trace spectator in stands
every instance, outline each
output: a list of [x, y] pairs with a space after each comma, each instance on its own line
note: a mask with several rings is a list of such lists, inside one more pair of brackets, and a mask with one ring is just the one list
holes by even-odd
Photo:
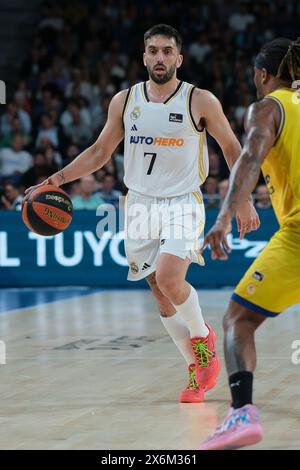
[[50, 137], [45, 136], [40, 139], [40, 144], [38, 150], [45, 154], [47, 161], [48, 165], [55, 166], [59, 168], [62, 166], [62, 158], [61, 154], [57, 151], [49, 138]]
[[103, 183], [104, 179], [107, 174], [107, 173], [104, 168], [101, 168], [95, 172], [94, 175], [96, 180], [96, 184], [97, 192], [98, 192], [102, 191]]
[[71, 140], [71, 142], [77, 144], [80, 150], [85, 149], [91, 142], [92, 137], [92, 133], [91, 129], [84, 121], [80, 113], [80, 106], [75, 102], [71, 105], [70, 111], [72, 119], [71, 123], [64, 127], [64, 132], [67, 137]]
[[235, 32], [245, 32], [248, 26], [249, 25], [255, 22], [255, 18], [253, 14], [251, 14], [248, 10], [248, 5], [245, 3], [240, 3], [240, 4], [237, 8], [238, 11], [233, 12], [230, 17], [229, 20], [229, 27]]
[[63, 93], [65, 89], [70, 80], [70, 77], [69, 68], [66, 62], [65, 58], [58, 56], [60, 55], [55, 55], [53, 58], [51, 68], [49, 72], [49, 81], [59, 88]]
[[38, 77], [40, 81], [37, 87], [37, 100], [33, 108], [33, 115], [35, 120], [40, 120], [42, 115], [49, 113], [53, 110], [56, 110], [59, 114], [62, 109], [62, 103], [60, 95], [60, 90], [54, 83], [50, 83], [47, 81], [51, 78], [46, 74], [42, 74]]
[[67, 86], [65, 92], [66, 97], [69, 98], [76, 96], [81, 96], [85, 97], [88, 101], [91, 101], [93, 96], [93, 89], [92, 84], [88, 81], [83, 80], [82, 71], [78, 68], [74, 68], [72, 74], [72, 80]]
[[109, 161], [103, 166], [103, 168], [107, 175], [108, 174], [113, 175], [116, 181], [116, 184], [118, 190], [119, 180], [120, 182], [120, 180], [118, 176], [117, 165], [115, 160], [115, 156], [113, 155]]
[[8, 210], [21, 210], [22, 206], [22, 196], [20, 193], [20, 189], [18, 185], [12, 182], [6, 182], [4, 185], [4, 193], [1, 198], [2, 208]]
[[11, 102], [7, 104], [6, 112], [1, 116], [0, 134], [5, 135], [12, 133], [13, 121], [16, 116], [21, 120], [21, 132], [26, 135], [30, 134], [31, 130], [31, 119], [28, 113], [20, 108], [15, 102]]
[[72, 201], [74, 210], [96, 210], [101, 203], [105, 202], [101, 198], [99, 194], [95, 194], [96, 184], [94, 175], [90, 175], [84, 177], [80, 179], [80, 194], [72, 198]]
[[66, 128], [71, 125], [72, 125], [74, 112], [75, 114], [76, 112], [76, 107], [79, 107], [80, 111], [80, 116], [81, 122], [87, 126], [91, 126], [91, 118], [89, 110], [87, 108], [86, 103], [85, 106], [81, 108], [79, 102], [79, 100], [76, 100], [72, 98], [68, 102], [66, 110], [63, 112], [60, 118], [60, 124], [65, 128]]
[[218, 180], [216, 177], [212, 176], [208, 176], [208, 177], [203, 185], [204, 198], [204, 203], [206, 208], [218, 208], [219, 206], [219, 198], [217, 194], [218, 190]]
[[31, 141], [31, 137], [29, 134], [25, 134], [22, 129], [22, 124], [20, 119], [18, 115], [16, 115], [16, 116], [12, 118], [11, 129], [11, 131], [5, 135], [3, 137], [0, 143], [0, 148], [11, 147], [12, 147], [12, 143], [13, 137], [17, 134], [22, 135], [24, 142], [24, 146], [28, 146], [28, 145]]
[[14, 176], [15, 181], [19, 181], [22, 173], [26, 172], [32, 164], [32, 157], [29, 152], [24, 150], [24, 140], [21, 134], [16, 134], [12, 140], [12, 148], [3, 148], [0, 152], [0, 174], [2, 178], [12, 177]]
[[256, 205], [255, 203], [256, 208], [261, 209], [267, 209], [271, 207], [271, 202], [268, 190], [266, 185], [258, 185], [255, 191], [255, 195]]
[[41, 151], [37, 151], [33, 157], [33, 166], [26, 171], [22, 178], [21, 183], [25, 188], [38, 184], [38, 181], [42, 176], [45, 180], [51, 173], [52, 175], [53, 170], [55, 171], [56, 166], [47, 165], [46, 155]]
[[64, 165], [65, 165], [71, 162], [75, 158], [79, 155], [80, 151], [77, 145], [73, 143], [72, 143], [67, 147], [66, 152], [64, 158]]
[[41, 116], [41, 124], [39, 129], [38, 132], [35, 144], [35, 147], [38, 148], [41, 144], [41, 140], [45, 137], [47, 137], [56, 149], [59, 145], [59, 140], [58, 129], [54, 124], [54, 119], [50, 113], [49, 112]]
[[220, 169], [221, 165], [220, 162], [220, 158], [218, 154], [212, 149], [210, 149], [209, 152], [209, 175], [218, 178], [220, 177]]
[[190, 58], [194, 59], [195, 60], [197, 64], [199, 64], [203, 63], [211, 51], [211, 47], [208, 40], [207, 41], [207, 36], [204, 31], [200, 31], [202, 32], [198, 33], [197, 40], [191, 43], [188, 50]]
[[218, 183], [219, 204], [219, 208], [221, 207], [226, 196], [229, 186], [229, 181], [228, 179], [224, 179]]
[[72, 199], [73, 198], [76, 196], [80, 196], [81, 194], [81, 184], [80, 180], [76, 180], [72, 182], [63, 187]]
[[32, 94], [30, 90], [28, 88], [26, 81], [22, 80], [18, 83], [18, 87], [14, 95], [14, 98], [16, 102], [21, 101], [22, 103], [22, 109], [27, 112], [30, 117], [32, 110]]
[[102, 184], [102, 190], [98, 193], [100, 197], [104, 200], [104, 202], [114, 205], [116, 208], [119, 207], [119, 198], [122, 194], [120, 190], [115, 189], [116, 183], [116, 179], [113, 174], [108, 173], [104, 176]]

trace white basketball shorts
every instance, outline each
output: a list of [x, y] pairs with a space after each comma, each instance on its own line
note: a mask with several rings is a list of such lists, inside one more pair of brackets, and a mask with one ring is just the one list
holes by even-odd
[[204, 261], [201, 255], [196, 252], [200, 245], [205, 223], [205, 211], [201, 192], [197, 191], [180, 196], [169, 198], [165, 198], [148, 196], [129, 190], [125, 203], [125, 251], [129, 266], [128, 280], [133, 281], [141, 280], [155, 271], [158, 257], [161, 253], [171, 254], [183, 259], [189, 258], [191, 262], [195, 262], [203, 266]]

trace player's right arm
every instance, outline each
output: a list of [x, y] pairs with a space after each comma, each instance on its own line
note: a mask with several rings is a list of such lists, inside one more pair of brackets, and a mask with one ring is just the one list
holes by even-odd
[[[52, 184], [59, 186], [95, 172], [107, 163], [116, 148], [124, 137], [124, 129], [122, 116], [127, 94], [127, 90], [123, 90], [113, 97], [109, 106], [107, 121], [97, 140], [89, 147], [81, 153], [69, 164], [61, 170], [51, 176], [41, 184]], [[25, 194], [35, 187], [36, 186], [26, 189]]]
[[245, 200], [250, 195], [257, 183], [262, 165], [269, 152], [275, 143], [279, 126], [281, 116], [278, 104], [273, 100], [266, 98], [251, 105], [248, 110], [245, 121], [246, 138], [245, 143], [240, 156], [234, 165], [230, 175], [230, 182], [228, 191], [216, 221], [214, 225], [206, 236], [202, 247], [202, 251], [206, 245], [210, 244], [212, 259], [227, 259], [227, 255], [223, 247], [224, 246], [226, 251], [230, 251], [226, 238], [227, 228], [236, 212], [241, 200]]

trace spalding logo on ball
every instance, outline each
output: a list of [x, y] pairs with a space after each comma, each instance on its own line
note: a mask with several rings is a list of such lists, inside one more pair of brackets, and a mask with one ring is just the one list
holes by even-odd
[[55, 235], [66, 229], [72, 221], [73, 209], [72, 203], [68, 195], [59, 187], [52, 185], [43, 185], [29, 192], [23, 200], [22, 211], [22, 217], [25, 224], [30, 230], [38, 234], [46, 236]]

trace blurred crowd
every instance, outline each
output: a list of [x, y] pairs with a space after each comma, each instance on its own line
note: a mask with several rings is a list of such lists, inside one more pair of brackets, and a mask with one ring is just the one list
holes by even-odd
[[[176, 0], [172, 2], [116, 0], [86, 0], [55, 4], [51, 3], [43, 5], [43, 14], [28, 56], [21, 67], [19, 82], [13, 98], [2, 110], [0, 121], [0, 208], [18, 210], [24, 188], [38, 183], [72, 160], [97, 138], [104, 124], [111, 97], [120, 90], [147, 79], [147, 74], [142, 62], [144, 32], [154, 24], [162, 22], [173, 25], [181, 32], [184, 40], [184, 64], [179, 73], [180, 78], [212, 91], [221, 101], [232, 128], [242, 144], [244, 139], [243, 120], [246, 108], [255, 98], [253, 79], [253, 59], [263, 43], [279, 36], [298, 37], [297, 27], [300, 23], [300, 3], [294, 0], [260, 1], [242, 1], [222, 0], [196, 1], [190, 6]], [[93, 175], [84, 178], [65, 187], [72, 197], [75, 209], [94, 209], [102, 200], [118, 206], [118, 196], [127, 192], [123, 182], [123, 148], [121, 144], [107, 164]], [[228, 187], [228, 169], [217, 143], [209, 136], [210, 175], [202, 188], [207, 207], [219, 207]], [[255, 191], [258, 207], [265, 208], [271, 206], [262, 176]]]

